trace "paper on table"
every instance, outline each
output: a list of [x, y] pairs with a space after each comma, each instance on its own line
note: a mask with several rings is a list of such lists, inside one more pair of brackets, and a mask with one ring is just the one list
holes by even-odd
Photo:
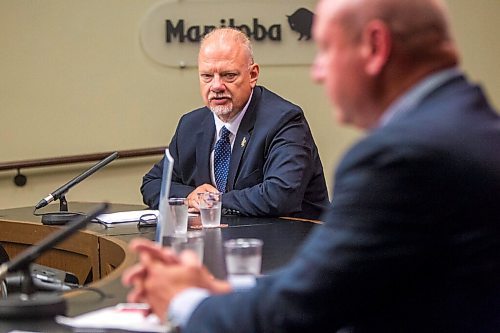
[[[157, 219], [159, 215], [159, 210], [138, 210], [136, 211], [128, 211], [118, 212], [112, 213], [102, 214], [97, 217], [101, 223], [110, 224], [118, 224], [125, 223], [138, 222], [141, 216], [148, 215], [154, 215]], [[198, 214], [194, 213], [188, 213], [188, 216], [199, 216]]]
[[112, 213], [102, 214], [97, 217], [102, 223], [111, 224], [125, 223], [134, 222], [138, 222], [141, 216], [148, 215], [155, 215], [157, 218], [159, 213], [158, 210], [139, 210], [135, 211], [127, 211]]
[[155, 332], [165, 333], [172, 332], [172, 327], [168, 324], [161, 324], [159, 318], [153, 314], [146, 316], [144, 315], [148, 308], [147, 304], [137, 303], [120, 303], [115, 306], [105, 308], [84, 314], [73, 318], [62, 316], [55, 316], [56, 323], [76, 328], [95, 329], [121, 329], [129, 331], [146, 332]]

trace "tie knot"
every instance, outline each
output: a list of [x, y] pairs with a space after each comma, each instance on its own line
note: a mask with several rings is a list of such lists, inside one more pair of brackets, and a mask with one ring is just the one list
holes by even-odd
[[223, 141], [228, 141], [230, 133], [231, 133], [224, 125], [221, 129], [220, 134], [220, 139], [225, 140]]

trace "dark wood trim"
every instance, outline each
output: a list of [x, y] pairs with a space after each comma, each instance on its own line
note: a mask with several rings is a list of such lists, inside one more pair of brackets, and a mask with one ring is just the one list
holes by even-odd
[[[42, 167], [77, 163], [98, 161], [103, 159], [113, 152], [104, 152], [102, 153], [98, 153], [57, 157], [20, 161], [8, 162], [0, 163], [0, 171], [11, 170], [18, 170], [28, 168]], [[147, 148], [118, 151], [119, 158], [132, 158], [159, 155], [164, 154], [166, 147], [155, 147], [151, 148]]]

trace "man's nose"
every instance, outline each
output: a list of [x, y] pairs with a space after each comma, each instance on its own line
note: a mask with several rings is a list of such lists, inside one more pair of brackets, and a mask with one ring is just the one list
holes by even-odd
[[225, 90], [225, 86], [221, 76], [217, 74], [215, 74], [211, 82], [211, 90], [214, 91], [221, 91]]

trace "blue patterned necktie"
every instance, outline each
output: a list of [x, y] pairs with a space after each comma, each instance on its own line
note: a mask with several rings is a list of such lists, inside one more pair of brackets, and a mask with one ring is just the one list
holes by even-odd
[[229, 136], [230, 132], [224, 125], [220, 132], [220, 139], [216, 142], [214, 150], [214, 171], [217, 188], [219, 192], [224, 193], [226, 189], [227, 178], [228, 174], [231, 154], [231, 146]]

